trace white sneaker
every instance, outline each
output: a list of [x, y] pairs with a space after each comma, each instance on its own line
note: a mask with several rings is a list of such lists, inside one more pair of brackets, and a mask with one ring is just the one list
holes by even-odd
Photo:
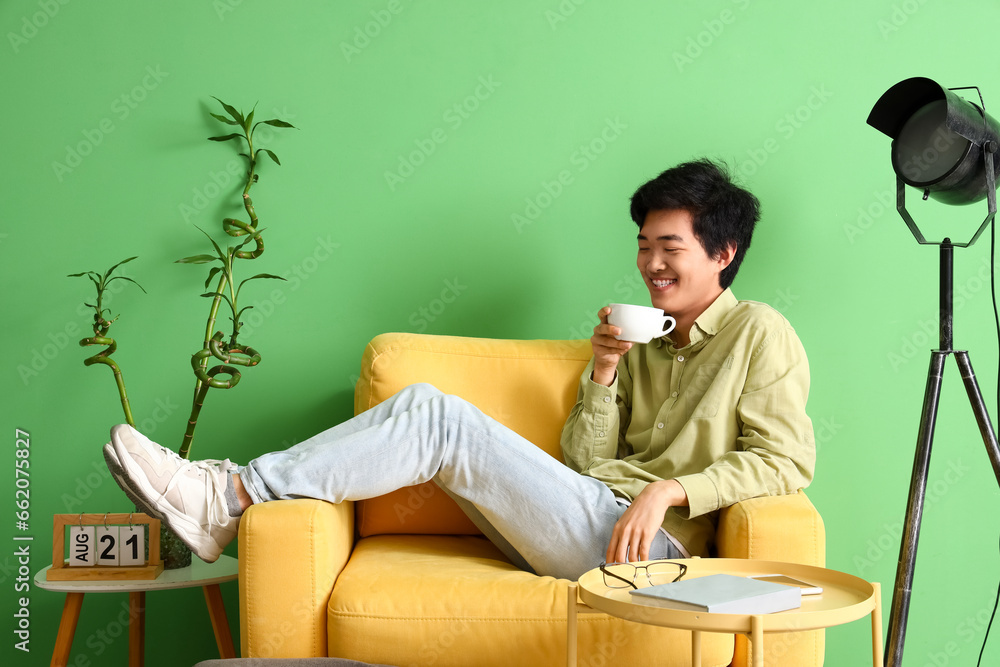
[[[146, 503], [130, 485], [125, 471], [115, 451], [113, 443], [108, 442], [103, 449], [103, 454], [108, 468], [117, 484], [138, 509], [155, 518], [162, 519], [158, 512], [149, 507]], [[144, 439], [163, 456], [174, 459], [181, 465], [188, 462], [172, 450], [152, 442], [132, 427], [126, 424], [122, 424], [115, 427], [121, 429], [128, 429], [132, 431], [132, 436], [138, 439]], [[227, 460], [208, 459], [203, 462], [231, 473], [238, 473], [238, 466]]]
[[156, 444], [128, 425], [118, 425], [111, 430], [111, 446], [105, 446], [105, 457], [114, 476], [114, 467], [119, 468], [121, 479], [119, 483], [136, 504], [151, 511], [152, 515], [162, 519], [197, 556], [207, 562], [214, 562], [237, 533], [240, 517], [230, 517], [225, 494], [229, 476], [236, 468], [228, 459], [221, 461], [187, 461], [168, 449]]

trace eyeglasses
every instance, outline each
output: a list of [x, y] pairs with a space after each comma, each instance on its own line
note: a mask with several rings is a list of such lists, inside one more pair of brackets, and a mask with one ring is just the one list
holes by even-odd
[[630, 587], [637, 590], [635, 580], [639, 570], [644, 570], [648, 583], [652, 585], [676, 582], [683, 578], [687, 571], [687, 564], [666, 560], [657, 560], [644, 565], [634, 565], [630, 563], [602, 563], [599, 568], [603, 575], [604, 583], [607, 587], [618, 589]]

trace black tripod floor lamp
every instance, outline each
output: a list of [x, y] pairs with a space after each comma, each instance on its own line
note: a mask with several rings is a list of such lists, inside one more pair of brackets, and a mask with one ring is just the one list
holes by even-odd
[[[955, 357], [994, 472], [1000, 485], [1000, 449], [967, 352], [953, 349], [953, 269], [954, 249], [973, 245], [996, 214], [996, 180], [1000, 162], [996, 155], [1000, 145], [1000, 125], [985, 112], [980, 93], [978, 106], [962, 98], [953, 91], [973, 88], [946, 89], [928, 78], [910, 78], [895, 85], [883, 94], [870, 112], [867, 123], [891, 138], [891, 160], [897, 179], [897, 210], [919, 244], [940, 246], [940, 270], [939, 349], [932, 350], [918, 434], [890, 615], [885, 657], [886, 667], [900, 667], [902, 660], [919, 534], [944, 367], [948, 356]], [[947, 237], [940, 241], [927, 241], [904, 206], [906, 185], [923, 190], [923, 199], [932, 198], [945, 204], [960, 205], [987, 200], [989, 214], [967, 243], [954, 243]]]

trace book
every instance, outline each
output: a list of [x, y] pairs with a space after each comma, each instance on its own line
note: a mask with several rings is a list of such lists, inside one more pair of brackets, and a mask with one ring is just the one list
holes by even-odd
[[725, 574], [717, 574], [648, 587], [630, 591], [634, 602], [661, 607], [715, 613], [750, 614], [766, 614], [799, 608], [801, 604], [801, 588]]

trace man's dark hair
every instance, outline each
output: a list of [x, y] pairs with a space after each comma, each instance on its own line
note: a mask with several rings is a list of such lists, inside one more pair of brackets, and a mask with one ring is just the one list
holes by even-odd
[[639, 188], [631, 198], [630, 214], [641, 230], [649, 211], [684, 209], [692, 216], [693, 231], [709, 257], [715, 258], [730, 245], [735, 244], [737, 249], [732, 262], [720, 273], [719, 280], [721, 288], [728, 288], [734, 280], [740, 265], [750, 245], [754, 228], [760, 217], [760, 203], [754, 195], [734, 183], [725, 165], [708, 159], [702, 159], [681, 164], [665, 171]]

